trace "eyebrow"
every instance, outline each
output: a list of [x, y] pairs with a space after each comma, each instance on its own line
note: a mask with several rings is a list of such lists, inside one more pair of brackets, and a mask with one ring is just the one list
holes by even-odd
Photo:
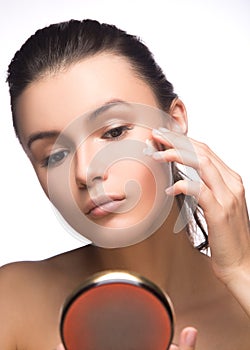
[[31, 135], [28, 140], [27, 145], [28, 148], [30, 149], [33, 142], [37, 141], [38, 140], [47, 139], [51, 139], [59, 136], [60, 132], [58, 131], [41, 131], [43, 132], [38, 132]]
[[92, 120], [96, 119], [97, 117], [105, 112], [110, 109], [117, 106], [118, 105], [123, 105], [127, 106], [131, 105], [127, 102], [119, 99], [114, 99], [110, 100], [100, 107], [98, 108], [94, 111], [89, 114], [88, 119], [89, 121]]
[[[95, 119], [102, 114], [108, 110], [120, 104], [128, 106], [130, 104], [122, 100], [116, 99], [112, 99], [107, 102], [103, 105], [92, 112], [88, 115], [88, 119], [89, 121]], [[45, 131], [37, 132], [33, 134], [28, 138], [27, 146], [30, 150], [32, 143], [38, 140], [51, 139], [60, 136], [60, 132], [56, 130], [52, 130], [50, 131]]]

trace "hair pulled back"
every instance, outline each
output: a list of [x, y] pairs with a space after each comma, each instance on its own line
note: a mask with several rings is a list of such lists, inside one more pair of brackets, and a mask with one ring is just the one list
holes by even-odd
[[9, 87], [13, 117], [14, 127], [16, 131], [15, 114], [15, 105], [17, 99], [29, 84], [48, 74], [53, 74], [87, 57], [104, 52], [114, 53], [127, 59], [137, 75], [150, 85], [159, 103], [160, 107], [167, 111], [172, 101], [177, 95], [174, 93], [172, 84], [166, 78], [161, 69], [157, 64], [148, 48], [140, 41], [138, 37], [128, 34], [114, 26], [96, 21], [87, 19], [82, 21], [74, 20], [51, 25], [39, 30], [26, 41], [21, 48], [15, 55], [9, 66], [7, 80]]

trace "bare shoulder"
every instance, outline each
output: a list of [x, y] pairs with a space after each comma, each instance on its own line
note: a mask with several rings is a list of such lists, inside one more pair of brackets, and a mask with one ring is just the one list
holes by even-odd
[[23, 318], [26, 312], [28, 297], [28, 287], [32, 281], [28, 276], [32, 276], [27, 271], [31, 265], [27, 263], [11, 263], [0, 268], [0, 322], [1, 326], [0, 337], [0, 348], [8, 350], [17, 349], [16, 339], [20, 338], [22, 332]]
[[14, 262], [0, 267], [0, 291], [1, 295], [6, 294], [17, 298], [24, 297], [23, 293], [25, 293], [31, 288], [39, 289], [48, 284], [54, 284], [56, 280], [58, 282], [66, 277], [68, 281], [77, 280], [81, 273], [82, 277], [92, 272], [90, 268], [92, 265], [90, 260], [89, 262], [88, 246], [71, 251], [40, 261], [30, 261]]
[[0, 268], [0, 302], [3, 303], [3, 299], [6, 305], [8, 305], [8, 301], [12, 306], [15, 300], [18, 302], [26, 298], [28, 289], [33, 285], [39, 282], [39, 278], [37, 274], [38, 266], [42, 266], [40, 262], [17, 262], [5, 265]]
[[60, 311], [65, 299], [72, 290], [78, 286], [88, 273], [88, 267], [84, 268], [85, 250], [81, 249], [66, 253], [41, 261], [11, 263], [0, 268], [0, 343], [0, 349], [10, 350], [23, 349], [45, 349], [54, 348], [59, 341], [58, 326]]
[[250, 342], [250, 322], [249, 318], [238, 303], [229, 292], [225, 289], [223, 294], [216, 299], [211, 301], [204, 304], [202, 308], [197, 308], [189, 319], [195, 322], [192, 325], [197, 327], [199, 334], [198, 338], [197, 349], [219, 349], [236, 350], [234, 349], [248, 350]]
[[88, 247], [84, 247], [79, 249], [58, 255], [42, 261], [27, 261], [11, 263], [3, 266], [0, 269], [0, 295], [1, 301], [4, 297], [5, 302], [9, 300], [12, 304], [15, 300], [19, 303], [27, 298], [29, 299], [29, 303], [31, 303], [34, 297], [36, 299], [45, 292], [60, 290], [63, 283], [65, 289], [73, 287], [84, 279], [91, 272], [89, 268], [91, 264], [86, 257]]

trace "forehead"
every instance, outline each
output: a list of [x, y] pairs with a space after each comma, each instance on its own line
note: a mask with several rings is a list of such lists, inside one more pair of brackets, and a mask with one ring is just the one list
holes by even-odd
[[61, 130], [74, 119], [86, 113], [99, 107], [104, 104], [109, 100], [118, 99], [131, 102], [157, 106], [157, 101], [150, 87], [143, 80], [138, 77], [126, 59], [122, 57], [109, 54], [101, 54], [86, 59], [71, 66], [66, 70], [53, 75], [49, 75], [29, 85], [19, 98], [17, 102], [16, 111], [17, 125], [20, 135], [21, 141], [23, 141], [31, 134], [38, 131], [46, 131], [52, 129]]

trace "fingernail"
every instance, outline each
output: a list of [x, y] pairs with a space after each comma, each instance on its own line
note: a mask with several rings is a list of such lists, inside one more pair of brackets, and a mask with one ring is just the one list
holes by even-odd
[[152, 158], [156, 160], [164, 159], [163, 154], [163, 152], [159, 151], [160, 152], [155, 152], [152, 154]]
[[164, 133], [165, 132], [169, 132], [170, 130], [164, 127], [159, 127], [159, 131]]
[[174, 194], [174, 190], [173, 186], [166, 188], [165, 191], [166, 195], [173, 195]]
[[162, 136], [162, 132], [158, 129], [153, 129], [152, 132], [152, 134], [158, 136], [158, 135]]

